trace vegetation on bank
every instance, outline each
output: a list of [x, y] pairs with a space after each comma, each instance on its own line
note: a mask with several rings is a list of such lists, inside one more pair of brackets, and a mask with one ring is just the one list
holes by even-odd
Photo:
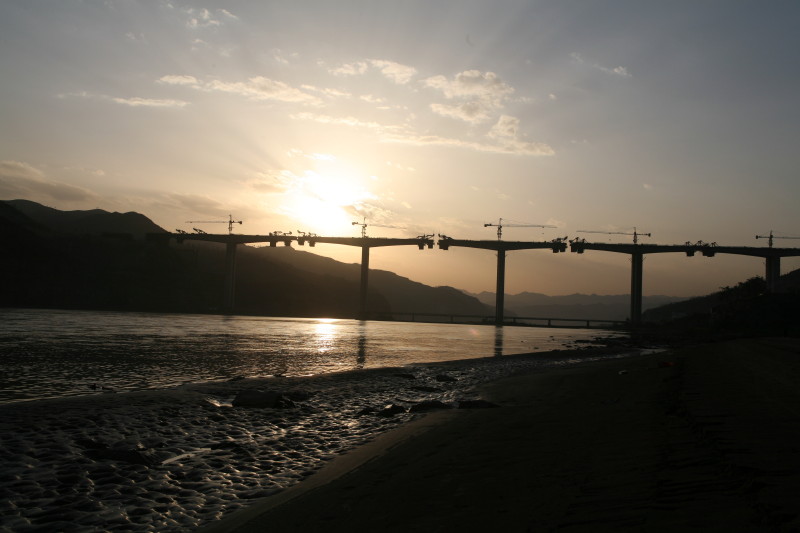
[[712, 340], [735, 337], [770, 336], [800, 336], [800, 269], [781, 277], [779, 292], [769, 294], [764, 278], [754, 277], [733, 286], [726, 286], [709, 295], [667, 305], [645, 312], [643, 316], [643, 333], [667, 339], [674, 338], [697, 340], [707, 339]]

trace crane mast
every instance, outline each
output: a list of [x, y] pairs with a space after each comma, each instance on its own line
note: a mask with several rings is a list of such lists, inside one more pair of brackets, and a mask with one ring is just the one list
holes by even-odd
[[370, 223], [370, 224], [366, 223], [366, 218], [364, 217], [363, 221], [359, 222], [355, 221], [350, 224], [353, 225], [357, 225], [361, 227], [361, 238], [366, 238], [367, 237], [366, 233], [366, 229], [368, 226], [377, 227], [389, 228], [394, 229], [404, 229], [397, 226], [390, 225], [386, 225]]
[[772, 229], [768, 236], [756, 235], [755, 238], [757, 239], [768, 238], [768, 247], [771, 248], [773, 247], [773, 239], [800, 239], [800, 237], [790, 236], [774, 236]]
[[550, 225], [530, 224], [508, 223], [503, 223], [503, 219], [501, 217], [497, 224], [491, 223], [485, 223], [483, 227], [497, 227], [497, 236], [498, 240], [502, 240], [502, 229], [505, 225], [505, 227], [527, 227], [550, 228], [556, 228], [556, 226]]
[[604, 234], [627, 235], [633, 235], [633, 244], [638, 244], [638, 237], [643, 236], [652, 237], [651, 233], [638, 233], [635, 227], [633, 232], [605, 231], [582, 230], [578, 230], [579, 233], [587, 233]]
[[[226, 221], [215, 220], [207, 221], [188, 221], [185, 223], [198, 223], [196, 224], [205, 223], [223, 223], [228, 224], [228, 231], [231, 235], [234, 224], [238, 224], [242, 225], [243, 221], [237, 221], [233, 219], [232, 215], [229, 214], [229, 219]], [[206, 233], [196, 228], [193, 228], [196, 232], [201, 233]]]

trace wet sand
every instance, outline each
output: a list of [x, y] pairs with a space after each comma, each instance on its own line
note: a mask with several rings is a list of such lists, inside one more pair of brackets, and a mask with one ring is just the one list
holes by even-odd
[[482, 396], [500, 404], [501, 408], [437, 412], [388, 432], [375, 441], [335, 460], [314, 475], [290, 489], [230, 515], [202, 530], [207, 532], [304, 531], [699, 531], [799, 531], [800, 525], [800, 343], [797, 339], [765, 339], [722, 342], [656, 354], [525, 373], [486, 384]]
[[[183, 385], [168, 389], [87, 395], [0, 405], [0, 532], [54, 531], [73, 532], [116, 531], [191, 531], [293, 486], [348, 450], [356, 449], [389, 430], [425, 417], [430, 408], [457, 407], [466, 401], [479, 399], [481, 384], [525, 370], [571, 364], [589, 358], [618, 356], [618, 348], [594, 348], [412, 365], [399, 368], [368, 369], [303, 377], [269, 377]], [[234, 398], [260, 390], [289, 397], [280, 408], [238, 405]]]

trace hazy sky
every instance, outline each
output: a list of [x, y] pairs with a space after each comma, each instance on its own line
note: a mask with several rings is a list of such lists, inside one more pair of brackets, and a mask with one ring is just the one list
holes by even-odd
[[[506, 240], [543, 240], [566, 236], [614, 242], [630, 241], [626, 235], [580, 234], [578, 230], [651, 232], [647, 242], [670, 244], [701, 240], [727, 245], [766, 246], [755, 234], [799, 235], [800, 91], [800, 3], [773, 1], [405, 1], [157, 1], [3, 0], [0, 13], [0, 199], [26, 198], [57, 208], [142, 212], [167, 230], [192, 230], [188, 220], [244, 220], [237, 233], [307, 230], [322, 235], [359, 236], [356, 222], [366, 216], [368, 236], [402, 237], [438, 233], [464, 239], [496, 239], [491, 222], [556, 225], [557, 229], [506, 227]], [[536, 250], [509, 253], [507, 291], [555, 294], [629, 292], [629, 257], [603, 252], [557, 254]], [[446, 251], [400, 247], [372, 250], [371, 264], [432, 285], [451, 285], [473, 291], [494, 290], [496, 259], [492, 252], [458, 249]], [[669, 254], [646, 256], [644, 294], [693, 295], [763, 274], [763, 260], [725, 256], [706, 258]], [[356, 263], [359, 250], [320, 244], [312, 251]], [[800, 267], [799, 260], [783, 260], [783, 272]], [[212, 233], [228, 229], [221, 224], [199, 226]], [[778, 240], [775, 246], [800, 247], [800, 241]]]

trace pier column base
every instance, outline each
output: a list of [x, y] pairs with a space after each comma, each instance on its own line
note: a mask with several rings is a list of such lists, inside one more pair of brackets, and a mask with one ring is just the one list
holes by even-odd
[[778, 291], [778, 282], [780, 278], [780, 256], [768, 256], [766, 259], [766, 273], [765, 277], [767, 292], [774, 293]]
[[643, 255], [641, 252], [634, 252], [631, 256], [632, 267], [631, 282], [631, 292], [630, 319], [631, 325], [635, 327], [641, 324], [642, 305]]
[[224, 282], [223, 307], [223, 312], [228, 313], [232, 313], [234, 309], [235, 290], [236, 248], [237, 244], [228, 242], [226, 246], [225, 275]]
[[505, 267], [505, 250], [497, 250], [497, 271], [496, 294], [496, 302], [495, 325], [503, 325], [504, 319], [504, 289]]
[[361, 273], [360, 285], [359, 316], [359, 320], [367, 320], [367, 296], [368, 284], [369, 262], [369, 246], [362, 246]]

